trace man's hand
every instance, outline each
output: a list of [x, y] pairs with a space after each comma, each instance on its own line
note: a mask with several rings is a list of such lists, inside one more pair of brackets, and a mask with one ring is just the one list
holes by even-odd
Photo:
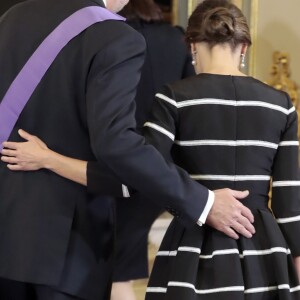
[[254, 226], [250, 223], [254, 223], [254, 218], [250, 210], [246, 207], [239, 201], [236, 199], [241, 199], [245, 198], [249, 195], [249, 191], [237, 191], [229, 189], [214, 190], [215, 198], [214, 203], [209, 213], [207, 218], [206, 223], [212, 227], [224, 233], [230, 237], [236, 239], [240, 238], [239, 237], [238, 233], [250, 239], [255, 232]]

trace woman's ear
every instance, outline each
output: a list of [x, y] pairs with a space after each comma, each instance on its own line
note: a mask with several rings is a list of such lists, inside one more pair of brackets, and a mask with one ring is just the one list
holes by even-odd
[[191, 49], [191, 52], [194, 53], [196, 52], [196, 47], [195, 43], [191, 43], [190, 45]]
[[246, 55], [248, 49], [248, 45], [246, 44], [242, 44], [241, 53], [242, 54]]

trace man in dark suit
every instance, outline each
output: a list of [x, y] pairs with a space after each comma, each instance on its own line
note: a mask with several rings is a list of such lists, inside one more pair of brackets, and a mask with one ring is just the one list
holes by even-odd
[[[245, 195], [229, 191], [213, 192], [191, 180], [184, 171], [166, 162], [154, 148], [145, 144], [144, 139], [135, 133], [134, 104], [135, 91], [144, 57], [145, 44], [141, 36], [121, 21], [109, 20], [93, 25], [71, 40], [58, 55], [34, 91], [18, 119], [9, 137], [13, 141], [20, 141], [17, 131], [20, 127], [39, 136], [52, 148], [65, 155], [88, 161], [98, 160], [112, 175], [123, 183], [155, 199], [163, 199], [161, 204], [188, 226], [205, 221], [209, 211], [209, 223], [229, 233], [231, 229], [226, 227], [231, 217], [243, 214], [252, 219], [251, 215], [233, 198]], [[0, 163], [0, 289], [0, 299], [34, 300], [83, 299], [90, 300], [109, 299], [113, 229], [113, 206], [110, 198], [98, 198], [88, 194], [85, 188], [45, 170], [15, 173], [9, 171], [4, 163]], [[17, 5], [0, 19], [0, 68], [1, 72], [0, 99], [4, 98], [12, 83], [32, 54], [41, 43], [61, 22], [80, 9], [91, 6], [104, 6], [101, 0], [31, 0]], [[108, 9], [116, 11], [126, 4], [127, 0], [106, 0]], [[247, 234], [251, 222], [243, 225], [239, 232]], [[222, 208], [228, 202], [226, 207], [237, 206], [225, 215]], [[95, 208], [101, 202], [101, 217]], [[220, 215], [225, 220], [217, 220]]]

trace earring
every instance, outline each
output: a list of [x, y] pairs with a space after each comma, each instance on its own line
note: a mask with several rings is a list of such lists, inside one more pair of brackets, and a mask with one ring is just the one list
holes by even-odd
[[191, 63], [194, 67], [197, 63], [196, 60], [196, 56], [197, 52], [195, 50], [192, 54], [192, 57], [193, 59]]
[[240, 67], [243, 69], [245, 66], [245, 55], [243, 52], [241, 55], [241, 60]]

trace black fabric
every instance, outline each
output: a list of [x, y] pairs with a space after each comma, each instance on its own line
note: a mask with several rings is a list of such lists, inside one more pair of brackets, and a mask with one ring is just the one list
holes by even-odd
[[[0, 162], [0, 192], [2, 200], [0, 206], [1, 225], [0, 234], [0, 276], [17, 281], [53, 286], [61, 291], [82, 297], [84, 299], [109, 299], [112, 266], [111, 262], [113, 253], [112, 242], [114, 231], [113, 226], [114, 220], [112, 199], [89, 195], [84, 187], [62, 178], [46, 170], [20, 173], [9, 172], [5, 164]], [[129, 60], [131, 67], [123, 66], [128, 72], [134, 74], [127, 83], [131, 87], [127, 98], [130, 102], [134, 97], [134, 88], [138, 81], [140, 65], [143, 61], [144, 43], [137, 33], [123, 22], [108, 21], [91, 27], [70, 42], [60, 53], [32, 96], [21, 115], [9, 139], [15, 141], [21, 140], [17, 133], [18, 128], [22, 128], [41, 137], [53, 149], [63, 154], [85, 160], [96, 160], [91, 147], [87, 111], [87, 90], [94, 78], [98, 76], [99, 70], [90, 75], [91, 66], [97, 53], [109, 48], [122, 48], [128, 37], [134, 45], [133, 51], [119, 52], [113, 56], [114, 66]], [[0, 65], [5, 73], [0, 90], [0, 98], [2, 99], [11, 82], [36, 48], [49, 33], [63, 20], [79, 8], [97, 4], [89, 1], [74, 0], [54, 1], [35, 0], [25, 2], [11, 9], [1, 18], [0, 35]], [[98, 101], [98, 93], [93, 93], [89, 87], [89, 105], [93, 101]], [[103, 194], [114, 194], [111, 190]], [[101, 211], [101, 217], [95, 215]], [[125, 37], [119, 41], [120, 36]]]
[[[241, 202], [252, 210], [255, 220], [254, 225], [256, 232], [250, 240], [241, 236], [238, 240], [231, 239], [224, 234], [206, 225], [187, 229], [174, 219], [167, 231], [156, 258], [147, 291], [146, 300], [210, 300], [215, 299], [246, 300], [295, 300], [300, 298], [300, 287], [292, 256], [299, 256], [300, 243], [298, 238], [300, 227], [300, 213], [297, 124], [297, 114], [287, 94], [278, 91], [250, 77], [201, 74], [165, 87], [162, 92], [163, 97], [158, 95], [150, 121], [174, 134], [174, 141], [164, 133], [149, 127], [145, 127], [145, 136], [165, 155], [171, 152], [174, 161], [188, 171], [195, 180], [213, 190], [228, 187], [238, 190], [248, 189], [250, 194]], [[271, 206], [273, 214], [268, 206], [270, 183], [272, 177], [272, 199]]]
[[78, 300], [83, 299], [76, 297], [63, 293], [59, 292], [55, 290], [50, 287], [14, 281], [0, 278], [0, 299], [3, 300], [74, 300]]
[[147, 120], [151, 110], [155, 94], [161, 89], [164, 84], [171, 83], [180, 79], [194, 75], [195, 73], [194, 69], [191, 63], [192, 60], [190, 52], [184, 40], [184, 33], [179, 28], [174, 27], [167, 23], [161, 22], [127, 21], [128, 24], [142, 34], [145, 39], [147, 47], [147, 51], [144, 65], [143, 65], [141, 77], [137, 90], [136, 99], [136, 114], [137, 126], [140, 131]]
[[[134, 100], [136, 87], [140, 77], [140, 71], [144, 58], [145, 44], [143, 38], [127, 25], [119, 21], [106, 21], [92, 26], [71, 41], [58, 56], [40, 83], [22, 112], [9, 138], [12, 141], [22, 141], [17, 132], [20, 128], [40, 137], [52, 149], [64, 155], [88, 161], [102, 160], [122, 182], [156, 199], [161, 195], [164, 200], [163, 205], [174, 205], [174, 209], [181, 211], [182, 221], [191, 227], [200, 215], [207, 201], [208, 190], [190, 180], [188, 174], [172, 165], [166, 163], [154, 148], [145, 144], [144, 139], [135, 133]], [[0, 277], [22, 282], [46, 285], [58, 288], [63, 292], [90, 300], [94, 300], [94, 293], [104, 297], [110, 284], [111, 269], [101, 268], [101, 260], [109, 263], [113, 250], [106, 256], [107, 251], [101, 251], [104, 241], [114, 232], [111, 209], [103, 209], [103, 221], [107, 226], [96, 227], [90, 216], [89, 205], [98, 199], [87, 193], [87, 189], [46, 170], [31, 172], [11, 172], [2, 161], [0, 171]], [[97, 4], [93, 1], [85, 0], [32, 0], [21, 3], [10, 10], [0, 18], [0, 68], [2, 73], [0, 89], [1, 100], [13, 80], [37, 47], [54, 28], [78, 9]], [[81, 260], [83, 264], [75, 273], [84, 270], [78, 278], [74, 274], [70, 277], [68, 271], [79, 265]], [[104, 207], [113, 205], [110, 199], [103, 198]], [[73, 236], [74, 227], [77, 234]], [[160, 176], [169, 180], [161, 180]], [[176, 185], [176, 189], [169, 188]]]
[[2, 0], [0, 6], [0, 17], [3, 14], [9, 9], [13, 6], [22, 2], [26, 0]]
[[[150, 113], [154, 99], [155, 93], [159, 91], [163, 85], [195, 74], [194, 69], [191, 63], [191, 56], [186, 44], [185, 44], [183, 32], [167, 23], [158, 22], [128, 21], [128, 24], [142, 34], [145, 39], [147, 46], [147, 50], [145, 62], [142, 69], [141, 78], [138, 86], [136, 98], [136, 117], [138, 130], [141, 130]], [[125, 281], [148, 277], [148, 234], [154, 221], [165, 209], [144, 196], [139, 194], [132, 196], [134, 192], [130, 189], [131, 199], [116, 198], [116, 205], [117, 224], [116, 261], [114, 270], [113, 281]]]
[[116, 251], [115, 264], [113, 274], [113, 281], [115, 282], [126, 281], [148, 277], [148, 234], [154, 221], [164, 210], [163, 208], [152, 203], [151, 199], [148, 199], [139, 195], [135, 195], [129, 198], [116, 198], [116, 214], [117, 218], [116, 227]]

